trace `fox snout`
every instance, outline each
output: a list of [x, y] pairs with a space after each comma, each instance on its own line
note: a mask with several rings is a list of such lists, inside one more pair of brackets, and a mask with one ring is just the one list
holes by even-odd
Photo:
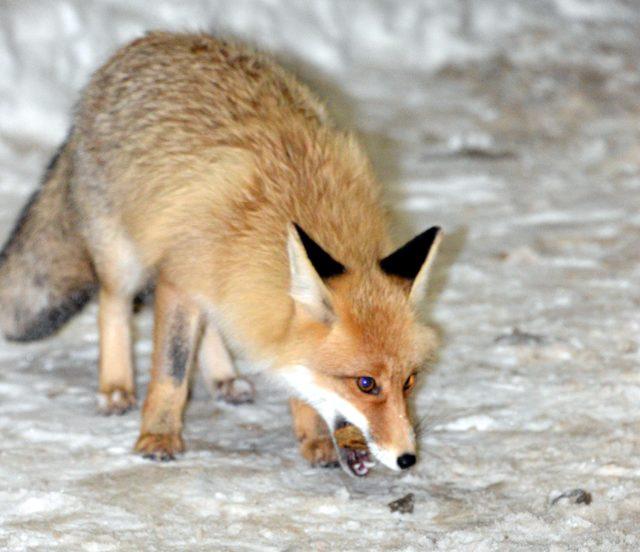
[[376, 459], [389, 468], [393, 470], [407, 470], [417, 463], [417, 458], [415, 449], [410, 452], [405, 452], [399, 453], [394, 450], [387, 450], [379, 446], [374, 442], [369, 442], [369, 447]]
[[[338, 453], [338, 460], [347, 473], [358, 476], [366, 475], [376, 460], [388, 468], [396, 471], [408, 469], [417, 463], [414, 429], [410, 419], [406, 402], [407, 398], [401, 386], [397, 391], [391, 391], [389, 384], [384, 394], [381, 390], [379, 397], [365, 393], [358, 389], [356, 382], [350, 383], [348, 378], [340, 378], [341, 386], [329, 386], [332, 380], [313, 372], [304, 366], [299, 365], [286, 370], [282, 374], [292, 388], [296, 390], [299, 397], [315, 408], [328, 426]], [[335, 432], [347, 426], [355, 426], [361, 433], [366, 446], [353, 448], [338, 442]], [[338, 388], [345, 385], [351, 390], [354, 386], [357, 391], [350, 393]]]
[[[369, 418], [360, 411], [357, 416], [348, 418], [338, 414], [333, 424], [334, 436], [343, 435], [342, 430], [348, 426], [353, 426], [359, 430], [360, 436], [357, 431], [350, 431], [345, 434], [353, 437], [351, 438], [334, 440], [341, 462], [345, 470], [356, 475], [365, 475], [374, 460], [395, 471], [408, 469], [417, 463], [414, 433], [411, 425], [406, 423], [407, 418], [384, 414], [379, 418]], [[395, 419], [395, 425], [385, 424], [385, 420]], [[387, 431], [384, 437], [380, 430], [380, 425]], [[350, 405], [354, 414], [354, 405]]]
[[375, 458], [390, 469], [397, 470], [406, 470], [416, 464], [417, 460], [414, 429], [409, 416], [405, 397], [399, 393], [389, 395], [384, 402], [380, 403], [378, 408], [367, 416], [369, 425], [369, 447]]

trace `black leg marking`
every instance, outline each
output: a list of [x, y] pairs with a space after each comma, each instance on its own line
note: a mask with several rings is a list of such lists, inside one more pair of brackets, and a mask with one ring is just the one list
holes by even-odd
[[186, 336], [187, 326], [183, 312], [178, 312], [172, 327], [172, 334], [170, 339], [169, 356], [170, 366], [171, 364], [170, 374], [178, 384], [182, 383], [186, 375], [190, 354], [190, 348], [188, 336]]

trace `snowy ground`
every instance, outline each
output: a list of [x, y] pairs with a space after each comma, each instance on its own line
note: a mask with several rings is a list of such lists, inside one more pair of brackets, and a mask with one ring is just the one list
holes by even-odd
[[[0, 549], [82, 550], [541, 550], [638, 549], [640, 545], [640, 406], [638, 248], [640, 233], [640, 7], [631, 0], [431, 1], [278, 2], [274, 1], [4, 1], [0, 7], [0, 230], [4, 236], [52, 151], [65, 133], [72, 104], [88, 75], [114, 47], [150, 28], [226, 30], [271, 49], [323, 93], [341, 123], [360, 130], [404, 225], [400, 238], [436, 222], [449, 233], [441, 258], [432, 318], [445, 336], [440, 360], [417, 394], [417, 411], [427, 417], [419, 466], [401, 477], [379, 468], [365, 480], [353, 480], [337, 470], [312, 470], [299, 458], [282, 394], [259, 379], [257, 403], [239, 409], [213, 402], [198, 381], [185, 423], [189, 452], [175, 464], [151, 464], [130, 453], [139, 425], [138, 411], [120, 418], [102, 418], [94, 413], [97, 343], [94, 306], [56, 338], [30, 346], [0, 344]], [[138, 380], [144, 388], [149, 362], [149, 313], [139, 316]], [[412, 491], [416, 497], [414, 514], [390, 513], [387, 503]], [[560, 493], [580, 488], [592, 494], [589, 506], [566, 498], [551, 504]]]

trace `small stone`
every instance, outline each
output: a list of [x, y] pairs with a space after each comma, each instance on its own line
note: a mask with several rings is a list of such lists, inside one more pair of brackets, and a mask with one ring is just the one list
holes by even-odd
[[542, 345], [546, 343], [545, 337], [540, 335], [521, 331], [518, 327], [512, 329], [511, 333], [501, 335], [495, 338], [494, 343], [510, 346], [527, 345]]
[[408, 514], [413, 513], [414, 510], [415, 498], [413, 493], [406, 494], [407, 495], [388, 504], [391, 512], [398, 512], [402, 514]]
[[561, 494], [552, 500], [551, 503], [552, 506], [556, 505], [560, 500], [566, 499], [575, 504], [581, 504], [590, 505], [592, 501], [592, 496], [589, 492], [582, 489], [572, 489], [574, 490], [567, 491]]

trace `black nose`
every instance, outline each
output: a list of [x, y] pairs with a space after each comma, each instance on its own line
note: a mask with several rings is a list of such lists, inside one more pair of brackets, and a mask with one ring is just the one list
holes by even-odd
[[397, 458], [397, 463], [400, 468], [404, 470], [409, 468], [416, 463], [416, 456], [413, 454], [409, 454], [407, 453], [402, 455]]

